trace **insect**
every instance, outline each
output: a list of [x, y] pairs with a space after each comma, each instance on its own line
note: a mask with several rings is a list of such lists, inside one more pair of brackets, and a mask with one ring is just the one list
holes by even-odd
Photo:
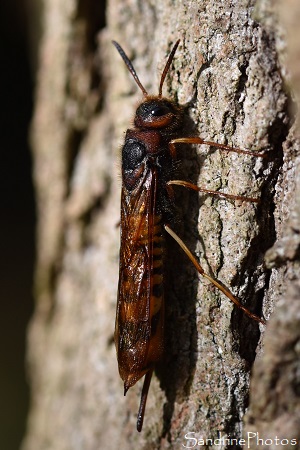
[[216, 280], [206, 274], [197, 259], [171, 227], [174, 211], [173, 186], [178, 185], [198, 191], [227, 198], [257, 203], [258, 199], [227, 194], [206, 189], [192, 184], [186, 181], [173, 179], [177, 144], [206, 144], [226, 151], [260, 157], [264, 155], [204, 140], [199, 137], [182, 137], [182, 125], [184, 109], [173, 101], [162, 96], [163, 85], [180, 41], [178, 40], [170, 53], [161, 77], [158, 96], [149, 95], [139, 79], [131, 62], [120, 45], [116, 41], [112, 41], [143, 94], [144, 98], [136, 110], [134, 121], [134, 128], [127, 130], [122, 153], [121, 233], [119, 280], [115, 333], [115, 341], [120, 375], [124, 383], [124, 395], [140, 379], [145, 375], [137, 421], [137, 431], [142, 430], [147, 397], [153, 371], [156, 363], [162, 359], [164, 348], [164, 279], [165, 239], [166, 233], [172, 236], [186, 254], [200, 274], [212, 283], [251, 318], [265, 325], [265, 321], [245, 308], [233, 294]]

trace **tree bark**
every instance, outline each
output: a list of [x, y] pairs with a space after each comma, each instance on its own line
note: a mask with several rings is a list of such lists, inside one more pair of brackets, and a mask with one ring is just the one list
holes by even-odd
[[[299, 67], [291, 70], [290, 89], [286, 89], [286, 79], [293, 57], [286, 58], [286, 38], [284, 32], [289, 26], [276, 0], [226, 2], [211, 0], [189, 2], [146, 0], [110, 0], [107, 5], [106, 24], [99, 32], [104, 5], [95, 2], [45, 0], [35, 112], [31, 131], [39, 214], [36, 288], [37, 306], [29, 331], [28, 361], [32, 390], [32, 405], [23, 450], [43, 449], [157, 449], [191, 447], [198, 440], [196, 448], [243, 448], [241, 444], [216, 439], [242, 439], [243, 421], [249, 401], [250, 370], [255, 364], [244, 436], [255, 432], [265, 439], [299, 439], [299, 314], [296, 307], [299, 296], [299, 241], [300, 219], [299, 146], [291, 103], [293, 85], [297, 86]], [[123, 386], [118, 374], [113, 338], [118, 269], [120, 189], [120, 146], [141, 96], [122, 60], [110, 43], [111, 39], [118, 40], [132, 60], [141, 81], [149, 92], [157, 93], [160, 75], [171, 47], [177, 39], [182, 39], [164, 87], [164, 94], [186, 106], [185, 132], [217, 142], [266, 153], [268, 158], [255, 158], [241, 154], [227, 153], [203, 146], [178, 150], [185, 178], [206, 188], [249, 197], [261, 197], [258, 204], [189, 193], [178, 187], [176, 197], [182, 219], [175, 226], [182, 239], [197, 256], [206, 271], [224, 284], [250, 309], [271, 318], [266, 330], [240, 312], [227, 298], [199, 276], [175, 242], [167, 241], [166, 355], [151, 384], [143, 431], [137, 434], [135, 428], [141, 385], [141, 381], [123, 397]]]
[[[277, 0], [260, 2], [257, 14], [267, 32], [274, 36], [278, 57], [278, 66], [285, 79], [285, 87], [289, 95], [289, 114], [290, 118], [288, 134], [282, 144], [283, 158], [275, 187], [274, 204], [274, 221], [276, 236], [275, 244], [265, 253], [266, 265], [271, 271], [267, 295], [274, 300], [276, 307], [268, 325], [264, 341], [264, 352], [254, 366], [250, 395], [250, 407], [245, 419], [245, 430], [252, 439], [250, 448], [257, 448], [257, 437], [261, 438], [263, 444], [260, 448], [272, 450], [286, 448], [293, 438], [298, 442], [290, 448], [300, 448], [300, 411], [299, 392], [300, 380], [299, 375], [300, 363], [299, 354], [300, 332], [299, 300], [300, 296], [300, 273], [299, 269], [300, 243], [300, 179], [299, 116], [298, 112], [300, 95], [300, 33], [298, 25], [300, 17], [300, 6], [298, 2], [291, 0], [283, 4]], [[272, 442], [267, 442], [269, 438], [273, 438]]]

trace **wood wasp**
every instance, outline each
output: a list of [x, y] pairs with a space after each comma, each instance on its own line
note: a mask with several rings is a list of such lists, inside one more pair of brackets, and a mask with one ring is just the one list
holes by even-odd
[[196, 258], [172, 228], [174, 204], [173, 186], [178, 185], [197, 191], [230, 199], [252, 202], [259, 202], [254, 198], [227, 194], [199, 187], [187, 181], [173, 179], [176, 156], [176, 144], [205, 144], [225, 151], [260, 157], [264, 155], [204, 140], [199, 137], [184, 137], [182, 129], [184, 109], [173, 101], [162, 96], [163, 85], [180, 41], [178, 40], [171, 51], [161, 76], [158, 95], [149, 95], [141, 83], [131, 62], [120, 45], [116, 41], [112, 41], [143, 94], [144, 98], [137, 108], [134, 120], [134, 128], [127, 130], [122, 153], [121, 233], [120, 262], [117, 309], [115, 329], [115, 341], [120, 375], [124, 383], [124, 395], [141, 378], [145, 375], [137, 421], [137, 430], [142, 431], [147, 396], [155, 364], [162, 359], [164, 348], [164, 311], [165, 237], [167, 232], [175, 240], [186, 254], [201, 276], [209, 280], [249, 317], [265, 325], [265, 321], [245, 308], [233, 294], [219, 282], [206, 273]]

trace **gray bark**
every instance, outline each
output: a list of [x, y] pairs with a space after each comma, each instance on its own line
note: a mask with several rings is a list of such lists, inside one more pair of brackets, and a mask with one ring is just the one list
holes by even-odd
[[[261, 2], [257, 13], [267, 32], [273, 34], [278, 52], [278, 65], [285, 80], [285, 88], [289, 95], [290, 128], [282, 146], [283, 158], [275, 188], [274, 205], [274, 222], [277, 240], [265, 255], [266, 266], [272, 270], [267, 295], [275, 301], [276, 308], [268, 325], [264, 341], [264, 352], [254, 366], [250, 395], [250, 407], [245, 419], [245, 430], [249, 433], [258, 433], [264, 444], [261, 448], [277, 449], [286, 448], [287, 440], [296, 439], [298, 444], [290, 448], [299, 448], [300, 436], [299, 370], [300, 366], [299, 350], [300, 332], [299, 300], [300, 296], [299, 264], [300, 234], [300, 189], [299, 116], [298, 112], [300, 95], [300, 32], [298, 27], [300, 16], [300, 4], [293, 0], [283, 3], [276, 0]], [[253, 438], [251, 448], [257, 448], [256, 439]], [[273, 437], [272, 445], [268, 445], [266, 439]], [[275, 442], [274, 437], [279, 438]]]
[[[41, 45], [35, 113], [32, 126], [32, 137], [39, 216], [36, 282], [36, 311], [29, 330], [28, 363], [32, 389], [32, 405], [23, 450], [123, 448], [166, 449], [194, 443], [185, 439], [186, 432], [194, 432], [197, 439], [242, 438], [243, 421], [248, 404], [250, 369], [255, 364], [244, 434], [257, 431], [265, 438], [299, 438], [299, 313], [296, 308], [299, 297], [299, 148], [291, 105], [300, 71], [292, 70], [293, 55], [286, 51], [286, 30], [291, 28], [276, 2], [204, 0], [191, 2], [147, 0], [109, 0], [107, 8], [107, 25], [98, 34], [96, 47], [91, 44], [91, 30], [96, 29], [95, 7], [91, 1], [88, 9], [75, 1], [44, 0], [44, 33]], [[177, 202], [182, 219], [175, 227], [182, 238], [199, 259], [205, 270], [223, 283], [251, 310], [261, 310], [269, 321], [266, 331], [237, 310], [229, 300], [198, 275], [176, 244], [168, 241], [166, 328], [166, 355], [151, 383], [143, 432], [139, 434], [135, 430], [141, 383], [130, 389], [125, 399], [117, 367], [113, 338], [118, 269], [120, 188], [120, 146], [141, 95], [109, 40], [115, 39], [125, 48], [146, 90], [157, 94], [160, 75], [171, 47], [179, 37], [181, 41], [164, 88], [164, 94], [188, 107], [186, 129], [208, 140], [268, 153], [266, 159], [221, 152], [205, 147], [178, 149], [185, 178], [210, 189], [261, 199], [259, 204], [229, 200], [186, 192], [178, 187]], [[216, 443], [198, 448], [240, 448]], [[290, 7], [292, 17], [297, 4]]]

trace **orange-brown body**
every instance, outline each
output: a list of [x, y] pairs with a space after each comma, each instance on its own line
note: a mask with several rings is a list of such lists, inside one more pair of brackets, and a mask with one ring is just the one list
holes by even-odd
[[227, 198], [253, 202], [257, 202], [257, 199], [222, 193], [200, 188], [186, 181], [174, 180], [175, 158], [175, 144], [186, 143], [212, 145], [223, 150], [256, 156], [265, 156], [204, 140], [199, 137], [182, 137], [183, 108], [179, 106], [173, 101], [162, 97], [162, 87], [179, 42], [177, 41], [170, 54], [161, 78], [158, 96], [150, 96], [142, 85], [130, 61], [119, 44], [113, 42], [144, 95], [144, 101], [138, 106], [134, 121], [134, 128], [127, 131], [122, 152], [121, 235], [119, 283], [115, 335], [115, 340], [120, 375], [124, 383], [124, 393], [145, 375], [137, 424], [138, 431], [142, 430], [146, 401], [154, 365], [161, 360], [164, 349], [164, 283], [165, 233], [170, 234], [185, 252], [200, 274], [212, 283], [251, 318], [264, 325], [265, 321], [249, 311], [221, 284], [206, 273], [196, 259], [170, 226], [173, 220], [173, 196], [172, 185], [178, 185], [198, 191]]
[[156, 183], [155, 177], [149, 174], [147, 181], [142, 180], [130, 195], [123, 186], [122, 194], [120, 267], [118, 301], [115, 336], [120, 375], [124, 382], [125, 391], [132, 386], [161, 359], [163, 352], [164, 322], [164, 286], [163, 281], [164, 271], [163, 267], [164, 245], [162, 217], [151, 208], [149, 201], [153, 195], [153, 190]]

